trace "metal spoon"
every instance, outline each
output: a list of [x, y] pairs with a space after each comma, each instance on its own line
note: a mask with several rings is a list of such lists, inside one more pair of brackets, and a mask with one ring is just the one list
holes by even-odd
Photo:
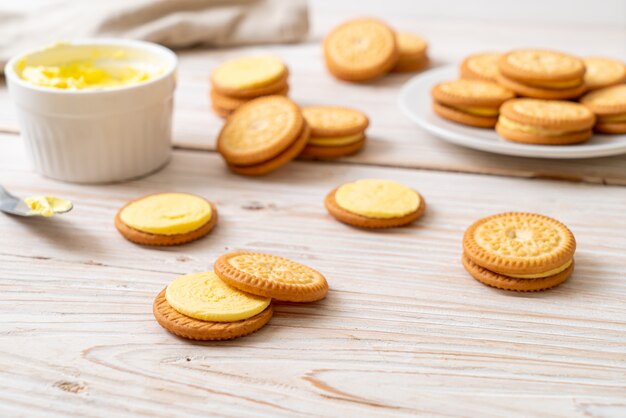
[[[5, 189], [0, 184], [0, 211], [13, 215], [30, 217], [35, 216], [43, 216], [38, 213], [33, 212], [29, 206], [22, 200], [11, 194]], [[68, 212], [74, 208], [72, 204], [68, 209], [63, 211], [55, 212], [55, 214], [59, 214]]]

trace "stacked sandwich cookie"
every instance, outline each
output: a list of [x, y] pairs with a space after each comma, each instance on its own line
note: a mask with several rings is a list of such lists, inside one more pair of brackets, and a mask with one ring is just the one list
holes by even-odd
[[503, 57], [501, 53], [486, 52], [471, 55], [465, 58], [460, 65], [460, 78], [465, 79], [488, 81], [493, 82], [497, 82], [498, 66], [499, 60]]
[[310, 129], [310, 137], [305, 148], [300, 155], [305, 158], [322, 159], [333, 159], [358, 153], [364, 146], [366, 141], [365, 131], [369, 123], [367, 116], [356, 110], [343, 107], [331, 106], [310, 106], [302, 109], [302, 113]]
[[586, 69], [584, 80], [585, 86], [587, 91], [595, 90], [620, 84], [626, 82], [626, 64], [623, 62], [615, 59], [602, 57], [588, 57], [583, 59]]
[[310, 130], [298, 106], [290, 100], [282, 96], [266, 96], [251, 101], [238, 108], [227, 120], [218, 136], [217, 149], [233, 172], [244, 175], [257, 176], [269, 173], [281, 167], [297, 157], [307, 144], [310, 134]]
[[574, 268], [574, 254], [576, 247], [576, 241], [570, 230], [561, 222], [543, 215], [520, 212], [507, 212], [480, 219], [469, 227], [464, 235], [462, 263], [471, 276], [484, 284], [501, 289], [515, 291], [538, 291], [548, 289], [559, 285], [570, 277]]
[[600, 133], [613, 134], [626, 134], [626, 85], [625, 84], [604, 88], [590, 92], [581, 99], [581, 103], [597, 115], [597, 122], [595, 126], [595, 130]]
[[426, 208], [425, 199], [416, 191], [395, 181], [376, 179], [362, 179], [342, 185], [332, 191], [327, 195], [324, 203], [327, 210], [334, 218], [343, 223], [353, 226], [366, 229], [379, 228], [390, 228], [408, 225], [423, 216]]
[[471, 126], [485, 128], [494, 128], [498, 119], [499, 109], [502, 104], [514, 97], [513, 92], [497, 84], [487, 81], [462, 79], [438, 84], [432, 88], [431, 93], [433, 100], [433, 109], [435, 113], [444, 118], [455, 122]]
[[500, 136], [510, 141], [533, 144], [556, 145], [576, 144], [586, 141], [592, 136], [592, 128], [595, 122], [595, 115], [583, 105], [567, 101], [545, 100], [521, 98], [508, 101], [501, 107], [496, 129]]
[[585, 92], [586, 88], [584, 83], [585, 65], [581, 59], [568, 54], [554, 51], [530, 49], [513, 50], [505, 54], [499, 60], [497, 79], [498, 83], [514, 92], [520, 96], [543, 99], [567, 99], [576, 98]]
[[424, 68], [428, 65], [429, 61], [427, 54], [427, 43], [423, 38], [408, 32], [396, 32], [396, 41], [398, 48], [398, 58], [396, 63], [392, 69], [392, 72], [412, 72], [420, 70]]
[[225, 117], [248, 101], [262, 96], [275, 95], [286, 95], [288, 91], [288, 70], [285, 64], [276, 57], [268, 56], [254, 56], [234, 59], [220, 64], [212, 73], [210, 78], [212, 87], [210, 94], [213, 109], [218, 115]]
[[219, 257], [214, 266], [214, 271], [185, 275], [174, 280], [156, 296], [153, 305], [153, 313], [158, 323], [169, 332], [181, 337], [194, 340], [227, 340], [247, 335], [256, 331], [268, 323], [273, 314], [272, 300], [296, 302], [311, 302], [323, 299], [328, 291], [327, 281], [321, 273], [309, 267], [282, 257], [267, 254], [250, 252], [235, 252]]

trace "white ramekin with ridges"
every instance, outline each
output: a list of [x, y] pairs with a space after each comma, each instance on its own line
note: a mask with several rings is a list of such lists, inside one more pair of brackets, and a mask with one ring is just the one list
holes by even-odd
[[[171, 155], [171, 133], [174, 93], [176, 82], [177, 57], [172, 51], [159, 45], [146, 42], [117, 39], [97, 39], [58, 44], [54, 46], [26, 52], [11, 59], [4, 68], [10, 96], [16, 107], [21, 134], [35, 170], [48, 177], [65, 181], [83, 183], [103, 183], [127, 180], [145, 175], [155, 171], [167, 163]], [[34, 65], [58, 65], [60, 60], [75, 59], [88, 59], [93, 48], [113, 48], [120, 51], [135, 61], [139, 61], [160, 67], [159, 74], [140, 83], [111, 88], [68, 90], [49, 87], [42, 87], [24, 80], [19, 76], [17, 65], [23, 65], [25, 60]]]

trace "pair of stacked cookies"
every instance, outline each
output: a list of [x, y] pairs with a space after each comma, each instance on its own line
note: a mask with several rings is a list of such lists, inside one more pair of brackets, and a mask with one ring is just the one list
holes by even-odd
[[612, 134], [626, 134], [626, 84], [623, 84], [614, 86], [602, 88], [591, 92], [581, 98], [581, 104], [585, 106], [597, 115], [597, 122], [594, 129], [599, 133]]
[[307, 144], [310, 136], [310, 129], [298, 105], [287, 98], [282, 96], [266, 96], [251, 101], [243, 105], [227, 119], [219, 134], [217, 141], [217, 149], [226, 162], [231, 171], [242, 175], [257, 176], [267, 174], [281, 167], [294, 159], [300, 154]]
[[327, 281], [321, 273], [309, 267], [284, 258], [268, 254], [249, 252], [235, 252], [220, 256], [214, 264], [214, 271], [185, 275], [174, 280], [156, 296], [153, 305], [153, 313], [158, 323], [169, 332], [181, 337], [194, 340], [227, 340], [247, 335], [256, 331], [266, 325], [273, 315], [272, 300], [295, 302], [311, 302], [323, 299], [328, 291]]
[[213, 110], [222, 117], [226, 117], [239, 107], [251, 100], [262, 96], [275, 95], [287, 95], [289, 89], [288, 82], [288, 70], [286, 66], [280, 59], [270, 56], [252, 56], [239, 58], [227, 61], [219, 65], [212, 73], [210, 79], [212, 87], [210, 94]]
[[343, 107], [331, 106], [310, 106], [302, 108], [302, 112], [311, 132], [308, 142], [300, 155], [305, 158], [322, 159], [332, 159], [352, 155], [360, 151], [366, 143], [365, 131], [369, 124], [367, 116], [356, 110]]
[[576, 242], [572, 233], [564, 224], [552, 218], [538, 214], [519, 212], [507, 212], [480, 219], [468, 228], [463, 239], [463, 251], [462, 262], [466, 270], [477, 280], [487, 285], [501, 289], [516, 291], [538, 291], [548, 289], [558, 285], [570, 277], [574, 268], [574, 257]]
[[168, 246], [184, 244], [202, 238], [213, 230], [218, 220], [218, 213], [215, 205], [202, 197], [184, 193], [162, 193], [146, 196], [128, 203], [119, 210], [115, 218], [115, 226], [124, 238], [134, 243], [152, 246]]
[[334, 29], [325, 37], [323, 45], [325, 63], [330, 73], [338, 79], [355, 82], [364, 82], [378, 78], [391, 71], [405, 72], [418, 70], [423, 68], [428, 64], [427, 45], [423, 39], [415, 35], [404, 32], [397, 33], [385, 23], [377, 19], [369, 18], [362, 18], [345, 22]]
[[424, 214], [426, 207], [425, 199], [416, 191], [395, 181], [376, 179], [363, 179], [341, 185], [330, 192], [325, 199], [325, 207], [334, 218], [343, 223], [360, 228], [389, 228], [407, 225], [418, 219]]

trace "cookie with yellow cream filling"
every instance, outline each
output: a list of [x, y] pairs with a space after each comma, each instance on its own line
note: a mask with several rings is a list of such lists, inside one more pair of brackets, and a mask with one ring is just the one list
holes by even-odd
[[208, 234], [216, 225], [218, 217], [216, 206], [202, 197], [183, 193], [163, 193], [150, 195], [130, 202], [122, 207], [117, 213], [115, 220], [115, 226], [125, 239], [138, 244], [157, 246], [167, 246], [183, 244], [200, 238]]
[[257, 97], [263, 94], [270, 94], [285, 87], [288, 71], [286, 65], [278, 58], [271, 56], [251, 56], [233, 59], [225, 62], [219, 65], [213, 71], [210, 78], [211, 83], [214, 89], [221, 94], [233, 97], [246, 98]]
[[362, 228], [387, 228], [407, 225], [420, 218], [424, 213], [426, 204], [422, 196], [417, 192], [399, 183], [390, 180], [368, 179], [361, 179], [341, 186], [333, 190], [326, 196], [325, 203], [326, 208], [331, 215], [339, 221], [354, 226]]
[[301, 302], [310, 302], [323, 299], [328, 291], [328, 284], [325, 277], [319, 272], [312, 268], [285, 258], [269, 254], [241, 251], [221, 255], [214, 264], [215, 273], [225, 282], [232, 286], [245, 292], [282, 301]]
[[584, 76], [586, 70], [584, 62], [575, 56], [555, 51], [532, 49], [521, 49], [508, 52], [501, 57], [498, 64], [497, 82], [510, 90], [514, 91], [517, 95], [543, 99], [565, 99], [578, 97], [585, 91]]
[[366, 139], [362, 134], [358, 141], [347, 143], [343, 145], [337, 145], [336, 143], [331, 146], [325, 145], [316, 145], [309, 142], [302, 151], [298, 157], [302, 159], [325, 160], [332, 160], [353, 155], [361, 151], [365, 145]]
[[348, 21], [333, 29], [325, 38], [323, 43], [324, 57], [329, 72], [338, 79], [357, 82], [363, 82], [375, 79], [390, 71], [397, 62], [399, 54], [395, 33], [388, 25], [378, 19], [370, 18], [361, 18]]
[[626, 133], [626, 85], [618, 85], [595, 90], [586, 95], [579, 101], [597, 115], [597, 123], [594, 130], [602, 133], [615, 134], [619, 134]]
[[465, 58], [460, 65], [460, 78], [465, 79], [480, 80], [493, 82], [497, 82], [498, 64], [502, 54], [500, 53], [486, 52], [471, 55]]
[[567, 279], [573, 270], [573, 258], [576, 247], [576, 242], [573, 234], [564, 224], [552, 218], [539, 214], [520, 212], [507, 212], [483, 218], [477, 221], [468, 228], [463, 239], [463, 264], [470, 274], [478, 280], [491, 286], [509, 290], [525, 291], [542, 290], [556, 285]]
[[594, 90], [620, 84], [626, 82], [626, 64], [623, 62], [615, 59], [603, 57], [587, 57], [583, 59], [586, 67], [586, 71], [584, 77], [584, 82], [587, 90]]
[[425, 67], [428, 63], [427, 49], [428, 45], [424, 39], [411, 33], [405, 32], [396, 32], [396, 41], [399, 53], [397, 62], [392, 69], [393, 72], [409, 72], [416, 71]]
[[433, 109], [435, 113], [444, 118], [454, 122], [477, 127], [491, 128], [495, 125], [499, 111], [499, 107], [506, 101], [513, 98], [514, 94], [509, 90], [489, 81], [460, 79], [436, 84], [430, 92], [433, 99]]
[[168, 331], [181, 337], [196, 340], [227, 340], [250, 334], [256, 331], [265, 325], [271, 317], [273, 312], [269, 299], [242, 292], [228, 285], [216, 276], [214, 272], [187, 274], [176, 279], [158, 294], [153, 303], [153, 313], [158, 323]]
[[574, 102], [522, 98], [510, 100], [501, 107], [496, 130], [503, 138], [516, 142], [550, 145], [561, 145], [579, 143], [588, 140], [592, 135], [592, 130], [595, 120], [594, 114], [584, 106]]

